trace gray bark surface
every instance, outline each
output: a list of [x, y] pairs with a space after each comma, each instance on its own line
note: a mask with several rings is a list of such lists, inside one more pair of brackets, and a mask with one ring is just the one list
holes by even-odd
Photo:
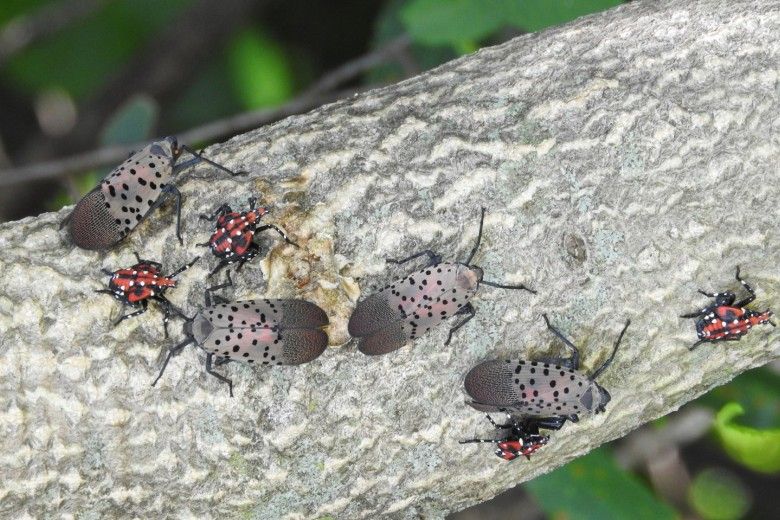
[[[182, 180], [185, 247], [176, 242], [171, 207], [145, 221], [122, 245], [107, 255], [75, 249], [57, 228], [67, 210], [0, 225], [0, 475], [0, 515], [44, 517], [355, 518], [439, 518], [555, 468], [672, 410], [740, 373], [779, 357], [777, 330], [765, 325], [738, 342], [686, 348], [696, 339], [692, 321], [677, 318], [707, 302], [695, 289], [738, 289], [733, 276], [737, 263], [759, 294], [754, 308], [780, 308], [778, 159], [780, 155], [780, 4], [758, 1], [639, 2], [477, 52], [415, 78], [252, 131], [206, 151], [211, 158], [251, 173], [233, 180], [202, 164]], [[227, 295], [233, 299], [299, 297], [316, 302], [330, 314], [331, 348], [309, 365], [261, 370], [233, 363], [217, 369], [235, 381], [236, 397], [203, 371], [204, 354], [191, 346], [173, 360], [156, 388], [149, 387], [167, 347], [183, 337], [176, 321], [169, 340], [164, 340], [158, 308], [111, 328], [120, 306], [111, 297], [93, 293], [107, 282], [99, 270], [132, 265], [134, 250], [171, 270], [200, 254], [205, 255], [167, 296], [191, 316], [202, 303], [207, 274], [217, 261], [198, 244], [212, 231], [197, 215], [226, 202], [241, 208], [251, 194], [273, 209], [267, 220], [285, 228], [301, 248], [262, 238], [268, 256], [249, 262]], [[483, 416], [463, 404], [462, 379], [468, 369], [484, 359], [530, 357], [563, 353], [540, 319], [542, 311], [580, 346], [586, 372], [604, 360], [625, 318], [633, 319], [614, 364], [599, 380], [613, 395], [606, 412], [563, 427], [531, 461], [500, 462], [486, 445], [459, 446], [458, 439], [492, 433]], [[482, 249], [475, 259], [490, 280], [531, 284], [539, 295], [483, 287], [475, 302], [478, 314], [444, 347], [447, 325], [390, 355], [369, 359], [347, 342], [346, 321], [357, 299], [412, 270], [387, 266], [384, 260], [431, 248], [451, 259], [464, 259], [473, 244], [480, 205], [488, 208]]]

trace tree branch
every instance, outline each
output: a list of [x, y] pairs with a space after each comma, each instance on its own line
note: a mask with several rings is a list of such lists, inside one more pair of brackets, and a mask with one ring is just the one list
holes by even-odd
[[[56, 228], [67, 211], [0, 225], [0, 348], [2, 512], [10, 517], [46, 517], [63, 510], [84, 516], [314, 518], [441, 517], [553, 469], [676, 408], [743, 371], [779, 358], [777, 329], [756, 326], [741, 342], [686, 348], [696, 339], [692, 322], [676, 317], [706, 303], [695, 289], [738, 289], [733, 266], [757, 289], [756, 308], [780, 308], [778, 183], [766, 180], [777, 168], [780, 146], [777, 133], [780, 12], [773, 1], [638, 2], [546, 32], [525, 36], [452, 62], [421, 76], [244, 134], [207, 151], [209, 156], [248, 175], [232, 178], [201, 164], [182, 181], [184, 247], [178, 246], [170, 207], [142, 224], [120, 248], [106, 255], [74, 249]], [[93, 293], [106, 282], [99, 269], [129, 265], [134, 250], [173, 269], [200, 254], [210, 230], [197, 215], [224, 202], [241, 204], [252, 194], [273, 209], [268, 219], [288, 231], [300, 248], [262, 240], [267, 257], [246, 264], [228, 298], [302, 297], [327, 310], [332, 348], [308, 365], [259, 370], [235, 363], [217, 368], [235, 381], [235, 398], [202, 370], [203, 354], [192, 347], [173, 359], [157, 387], [150, 388], [165, 349], [181, 339], [176, 330], [164, 341], [159, 308], [110, 328], [119, 306], [111, 297]], [[555, 355], [558, 347], [540, 319], [542, 311], [581, 346], [585, 371], [605, 358], [624, 319], [633, 320], [613, 364], [599, 380], [613, 395], [605, 413], [564, 426], [530, 462], [503, 463], [484, 446], [460, 446], [459, 439], [490, 432], [482, 415], [463, 405], [462, 376], [484, 359]], [[346, 322], [357, 298], [408, 272], [386, 266], [385, 258], [429, 248], [458, 259], [470, 250], [480, 206], [488, 206], [482, 247], [475, 260], [493, 280], [532, 282], [538, 296], [484, 287], [474, 301], [477, 315], [444, 348], [445, 326], [392, 354], [369, 359], [347, 343]], [[215, 259], [206, 254], [167, 296], [189, 316], [197, 310]]]

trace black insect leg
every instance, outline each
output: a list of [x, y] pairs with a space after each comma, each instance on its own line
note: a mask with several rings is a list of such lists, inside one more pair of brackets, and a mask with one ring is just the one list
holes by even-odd
[[258, 233], [266, 230], [271, 229], [275, 230], [284, 240], [287, 243], [295, 246], [296, 247], [300, 247], [296, 243], [290, 240], [287, 236], [281, 229], [276, 226], [272, 224], [269, 224], [258, 227], [256, 231]]
[[554, 358], [547, 361], [549, 362], [557, 364], [577, 370], [579, 367], [579, 349], [559, 331], [551, 325], [546, 314], [543, 314], [542, 316], [549, 330], [554, 334], [567, 346], [572, 349], [572, 357], [567, 359], [561, 358]]
[[173, 278], [177, 276], [179, 274], [188, 269], [197, 262], [200, 258], [200, 256], [197, 256], [189, 263], [181, 267], [172, 273], [167, 276], [167, 278]]
[[208, 353], [206, 357], [206, 364], [205, 368], [206, 372], [215, 377], [224, 383], [228, 384], [229, 388], [230, 397], [233, 397], [233, 390], [232, 381], [226, 377], [213, 371], [212, 366], [212, 359], [214, 355], [213, 353]]
[[143, 300], [138, 303], [143, 307], [139, 310], [120, 317], [113, 323], [113, 326], [116, 326], [123, 321], [128, 318], [134, 317], [142, 314], [147, 311], [148, 304], [148, 300]]
[[244, 264], [252, 259], [259, 254], [260, 248], [258, 244], [252, 242], [248, 247], [245, 253], [239, 257], [238, 265], [235, 272], [240, 272]]
[[730, 341], [740, 341], [742, 336], [736, 336], [734, 337], [723, 338], [715, 340], [707, 339], [699, 340], [689, 347], [689, 352], [693, 350], [703, 343], [712, 343]]
[[471, 303], [469, 303], [459, 309], [455, 314], [458, 315], [465, 314], [469, 314], [466, 317], [450, 329], [447, 340], [445, 342], [445, 346], [449, 344], [454, 333], [456, 331], [464, 325], [474, 317], [476, 313], [475, 309]]
[[170, 347], [166, 358], [156, 379], [152, 382], [151, 386], [155, 386], [156, 384], [162, 376], [170, 360], [173, 356], [177, 355], [182, 351], [184, 347], [194, 342], [194, 338], [189, 338], [183, 342], [173, 347]]
[[678, 316], [681, 318], [697, 318], [704, 315], [708, 314], [714, 310], [715, 306], [709, 306], [697, 311], [691, 313], [685, 314]]
[[625, 332], [631, 323], [630, 318], [626, 323], [624, 327], [621, 331], [614, 345], [613, 350], [609, 358], [598, 368], [588, 377], [592, 381], [596, 379], [600, 374], [610, 366], [613, 361], [616, 354], [618, 348], [621, 342]]
[[428, 259], [426, 266], [430, 266], [435, 265], [442, 262], [442, 256], [430, 250], [425, 250], [418, 253], [412, 255], [406, 258], [398, 260], [389, 258], [385, 260], [388, 263], [396, 264], [400, 265], [422, 256], [427, 255]]
[[459, 444], [476, 443], [491, 443], [496, 444], [501, 442], [505, 439], [483, 439], [473, 438], [475, 439], [471, 439], [463, 440], [459, 441]]
[[168, 323], [172, 314], [176, 314], [177, 315], [185, 320], [190, 320], [183, 312], [174, 305], [162, 294], [158, 294], [154, 296], [154, 300], [158, 301], [164, 313], [163, 321], [164, 327], [165, 338], [168, 338]]
[[197, 163], [202, 161], [207, 163], [233, 176], [242, 175], [248, 173], [245, 171], [238, 171], [236, 172], [225, 167], [209, 159], [202, 156], [202, 153], [197, 152], [185, 145], [181, 145], [181, 148], [197, 158], [195, 163], [188, 161], [180, 165], [180, 169], [183, 169]]
[[106, 289], [103, 289], [99, 290], [94, 290], [95, 293], [99, 293], [108, 294], [114, 296], [116, 296], [116, 293], [113, 291]]
[[[531, 421], [538, 432], [539, 427], [540, 428], [551, 430], [560, 430], [563, 426], [567, 420], [571, 420], [572, 417], [566, 416], [554, 416], [552, 417], [545, 417], [531, 420]], [[578, 418], [575, 414], [574, 418], [576, 418], [573, 422], [578, 422]]]
[[254, 210], [256, 206], [257, 202], [257, 198], [253, 196], [252, 196], [248, 199], [249, 211], [250, 211]]
[[750, 296], [733, 304], [737, 307], [743, 307], [748, 304], [754, 301], [756, 297], [755, 293], [752, 287], [744, 280], [740, 276], [740, 267], [737, 265], [735, 277], [749, 294]]
[[200, 214], [199, 218], [202, 220], [212, 221], [223, 215], [232, 211], [232, 210], [228, 204], [224, 204], [216, 209], [214, 213], [210, 215], [204, 214]]
[[102, 267], [101, 272], [109, 276], [113, 276], [114, 272], [111, 271], [106, 268], [103, 268]]
[[497, 424], [492, 418], [489, 414], [485, 414], [487, 419], [495, 428], [500, 429], [505, 429], [514, 428], [517, 426], [517, 422], [513, 420], [512, 416], [509, 414], [507, 414], [507, 419], [512, 422], [504, 424]]
[[533, 294], [537, 294], [537, 291], [534, 290], [521, 284], [519, 285], [511, 285], [501, 284], [484, 280], [483, 279], [480, 283], [488, 286], [505, 289], [518, 290], [525, 290]]
[[214, 366], [217, 367], [224, 365], [230, 362], [232, 360], [231, 359], [224, 357], [217, 357], [217, 358], [214, 363]]
[[[205, 307], [212, 307], [211, 298], [211, 293], [214, 291], [234, 286], [232, 280], [230, 276], [230, 271], [226, 271], [226, 276], [228, 281], [222, 284], [217, 285], [207, 288], [204, 292]], [[219, 297], [216, 294], [214, 297], [216, 299]]]
[[183, 244], [183, 240], [180, 233], [181, 225], [180, 221], [181, 219], [181, 193], [173, 184], [167, 184], [161, 191], [159, 196], [149, 209], [147, 215], [166, 202], [169, 197], [174, 197], [176, 200], [176, 213], [177, 217], [176, 226], [176, 235], [180, 242], [180, 244]]
[[221, 260], [219, 264], [208, 274], [207, 278], [210, 278], [224, 268], [230, 265], [232, 263], [230, 262], [225, 260]]

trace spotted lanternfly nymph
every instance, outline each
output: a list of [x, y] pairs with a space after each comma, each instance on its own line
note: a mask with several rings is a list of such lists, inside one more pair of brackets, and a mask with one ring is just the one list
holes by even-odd
[[155, 300], [163, 310], [163, 327], [166, 339], [168, 335], [168, 321], [173, 313], [186, 318], [165, 296], [165, 291], [176, 286], [175, 277], [198, 261], [198, 257], [188, 264], [181, 267], [167, 276], [162, 274], [162, 265], [148, 260], [142, 260], [135, 252], [135, 257], [138, 263], [131, 267], [115, 271], [101, 270], [106, 274], [111, 277], [108, 282], [108, 289], [101, 289], [94, 292], [109, 294], [121, 302], [132, 307], [139, 308], [137, 311], [121, 316], [114, 322], [115, 326], [128, 318], [145, 313], [150, 300]]
[[607, 390], [600, 386], [595, 380], [612, 362], [630, 321], [628, 320], [619, 335], [609, 358], [589, 376], [579, 371], [579, 349], [548, 322], [547, 315], [542, 315], [548, 327], [573, 352], [570, 359], [555, 358], [536, 361], [512, 360], [488, 360], [471, 369], [465, 379], [465, 390], [472, 399], [466, 401], [471, 407], [484, 412], [502, 412], [523, 417], [535, 417], [544, 418], [538, 425], [547, 429], [560, 429], [566, 420], [579, 421], [578, 413], [602, 413], [611, 397]]
[[[185, 145], [178, 145], [175, 137], [168, 137], [163, 140], [152, 143], [141, 150], [130, 155], [127, 160], [107, 175], [98, 186], [83, 197], [68, 216], [63, 221], [60, 228], [69, 225], [70, 234], [75, 245], [88, 250], [100, 250], [112, 247], [125, 238], [142, 220], [171, 197], [175, 198], [177, 215], [176, 234], [181, 244], [180, 222], [181, 206], [181, 192], [171, 183], [178, 172], [201, 161], [206, 162], [232, 175], [239, 174], [203, 157]], [[191, 160], [176, 164], [184, 150], [195, 156]]]
[[347, 325], [351, 336], [360, 338], [358, 349], [366, 355], [377, 355], [391, 352], [422, 335], [447, 318], [456, 315], [466, 316], [451, 328], [445, 345], [449, 344], [454, 332], [473, 318], [476, 312], [470, 301], [481, 284], [499, 288], [525, 290], [535, 294], [535, 291], [523, 285], [506, 285], [484, 280], [482, 268], [470, 264], [478, 249], [481, 240], [485, 209], [482, 209], [477, 240], [466, 262], [443, 262], [441, 256], [430, 250], [426, 250], [401, 260], [387, 259], [389, 263], [402, 264], [422, 256], [428, 256], [427, 266], [403, 279], [388, 286], [358, 303]]
[[288, 238], [283, 231], [273, 224], [259, 225], [262, 217], [268, 213], [267, 207], [256, 207], [256, 198], [249, 198], [249, 211], [235, 212], [226, 204], [222, 205], [211, 215], [201, 215], [201, 219], [210, 221], [216, 219], [216, 229], [207, 243], [197, 244], [199, 246], [209, 247], [213, 254], [220, 259], [220, 263], [208, 274], [211, 276], [223, 268], [238, 261], [237, 272], [241, 269], [243, 264], [255, 257], [261, 249], [253, 240], [255, 233], [267, 230], [274, 230], [288, 243], [297, 247], [297, 245]]
[[768, 309], [762, 312], [747, 309], [744, 307], [755, 300], [755, 293], [751, 286], [740, 277], [740, 269], [737, 265], [736, 272], [736, 278], [748, 293], [749, 296], [735, 303], [736, 297], [735, 293], [728, 291], [720, 293], [709, 293], [699, 289], [701, 294], [715, 299], [714, 303], [698, 311], [680, 316], [684, 318], [696, 318], [695, 326], [699, 340], [688, 348], [692, 350], [702, 343], [724, 341], [738, 341], [754, 326], [764, 324], [776, 325], [769, 318], [774, 314]]
[[228, 282], [205, 290], [205, 306], [192, 318], [188, 318], [182, 330], [187, 339], [177, 345], [170, 348], [159, 374], [152, 384], [153, 387], [163, 374], [170, 359], [189, 344], [195, 344], [206, 352], [205, 371], [227, 384], [232, 398], [232, 380], [212, 370], [212, 361], [217, 366], [233, 361], [239, 361], [254, 365], [298, 365], [314, 360], [326, 349], [328, 342], [327, 334], [321, 329], [329, 323], [326, 313], [315, 304], [300, 299], [263, 299], [231, 302], [215, 295], [213, 305], [210, 295], [212, 291], [233, 285], [228, 272]]
[[511, 461], [522, 455], [530, 461], [530, 455], [536, 452], [549, 442], [549, 436], [539, 434], [540, 420], [532, 418], [523, 419], [507, 414], [508, 423], [498, 424], [487, 414], [487, 419], [496, 429], [499, 433], [498, 438], [486, 439], [477, 438], [460, 441], [460, 444], [475, 443], [488, 443], [495, 444], [497, 448], [494, 453], [504, 460]]

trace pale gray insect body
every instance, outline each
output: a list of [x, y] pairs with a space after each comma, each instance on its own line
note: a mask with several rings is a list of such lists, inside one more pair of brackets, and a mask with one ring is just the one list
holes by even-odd
[[471, 399], [466, 403], [482, 412], [504, 412], [513, 416], [550, 418], [539, 425], [548, 428], [560, 428], [566, 420], [578, 421], [578, 414], [603, 412], [611, 397], [608, 391], [600, 385], [595, 380], [611, 363], [630, 321], [627, 321], [616, 342], [609, 358], [589, 376], [579, 371], [579, 350], [555, 328], [550, 325], [547, 316], [543, 315], [549, 329], [574, 351], [571, 358], [534, 361], [518, 360], [491, 360], [483, 362], [470, 370], [464, 381], [465, 390]]
[[230, 302], [219, 298], [220, 302], [212, 305], [208, 292], [233, 284], [228, 275], [229, 283], [206, 290], [206, 306], [184, 324], [183, 332], [187, 339], [170, 349], [159, 374], [153, 385], [160, 379], [170, 359], [188, 345], [194, 344], [206, 352], [206, 372], [229, 385], [230, 393], [232, 397], [232, 381], [212, 370], [212, 361], [218, 366], [234, 360], [253, 365], [297, 365], [314, 360], [324, 352], [328, 344], [328, 336], [322, 328], [329, 324], [327, 316], [323, 310], [313, 303], [298, 299], [264, 299]]
[[[79, 247], [92, 250], [108, 249], [122, 240], [150, 213], [171, 197], [176, 198], [177, 224], [176, 233], [181, 242], [180, 227], [181, 192], [171, 183], [177, 172], [197, 162], [204, 161], [232, 175], [235, 173], [201, 156], [183, 145], [179, 145], [173, 136], [163, 140], [152, 143], [132, 155], [103, 179], [100, 184], [82, 198], [71, 213], [63, 220], [61, 227], [68, 225], [72, 241]], [[190, 161], [175, 165], [184, 150], [196, 156]]]
[[358, 350], [368, 355], [384, 354], [395, 350], [424, 334], [446, 319], [455, 315], [466, 315], [463, 319], [451, 328], [445, 345], [449, 344], [453, 333], [471, 319], [477, 313], [470, 302], [481, 284], [502, 288], [534, 291], [522, 285], [506, 285], [485, 281], [482, 268], [469, 264], [479, 248], [485, 211], [483, 207], [477, 241], [468, 259], [464, 262], [443, 262], [440, 256], [429, 250], [424, 251], [401, 260], [388, 259], [388, 262], [401, 264], [422, 256], [427, 256], [429, 261], [427, 266], [373, 294], [358, 304], [349, 320], [348, 329], [351, 336], [359, 338]]

